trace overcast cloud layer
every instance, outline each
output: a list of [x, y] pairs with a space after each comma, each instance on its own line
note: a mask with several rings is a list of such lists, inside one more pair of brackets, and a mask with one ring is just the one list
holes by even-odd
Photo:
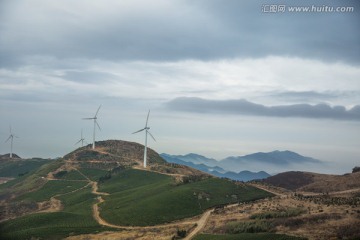
[[[73, 149], [82, 128], [87, 139], [91, 139], [91, 124], [80, 119], [93, 115], [100, 103], [99, 122], [103, 131], [96, 134], [99, 141], [112, 138], [143, 142], [142, 136], [129, 134], [143, 125], [147, 110], [151, 109], [152, 132], [158, 141], [150, 144], [155, 150], [172, 154], [195, 152], [216, 158], [222, 158], [232, 155], [243, 155], [257, 151], [288, 149], [342, 166], [341, 172], [358, 163], [360, 136], [359, 132], [360, 78], [360, 2], [356, 0], [290, 0], [286, 1], [190, 0], [155, 0], [151, 1], [137, 0], [76, 0], [1, 0], [0, 5], [0, 112], [1, 116], [0, 137], [6, 140], [10, 123], [19, 137], [14, 150], [22, 156], [56, 157], [64, 155]], [[353, 7], [353, 12], [289, 12], [287, 6], [308, 6]], [[286, 5], [285, 13], [263, 13], [264, 6], [279, 4]], [[9, 144], [0, 145], [0, 153], [8, 152]], [[217, 128], [216, 132], [207, 130]]]
[[231, 114], [252, 115], [278, 117], [293, 117], [314, 118], [318, 118], [320, 119], [325, 118], [339, 120], [349, 120], [360, 121], [360, 104], [348, 110], [343, 106], [338, 106], [332, 107], [326, 104], [311, 105], [307, 104], [284, 105], [278, 106], [266, 106], [250, 102], [246, 100], [209, 100], [197, 98], [177, 98], [167, 103], [167, 107], [173, 110], [185, 111], [203, 113], [226, 113]]
[[272, 55], [294, 56], [334, 61], [360, 62], [360, 31], [356, 23], [360, 22], [359, 11], [359, 0], [338, 1], [286, 1], [280, 3], [289, 6], [350, 6], [356, 9], [351, 13], [289, 13], [266, 14], [261, 11], [264, 4], [273, 4], [277, 1], [249, 2], [234, 0], [176, 0], [172, 1], [162, 0], [153, 0], [150, 4], [142, 0], [131, 0], [119, 1], [115, 0], [97, 1], [79, 0], [75, 2], [70, 0], [43, 0], [21, 1], [3, 0], [1, 4], [0, 24], [0, 54], [2, 58], [1, 64], [21, 64], [27, 56], [39, 55], [54, 56], [61, 58], [88, 58], [118, 60], [143, 60], [170, 61], [186, 59], [200, 59], [204, 60], [224, 58], [252, 57], [261, 57]]

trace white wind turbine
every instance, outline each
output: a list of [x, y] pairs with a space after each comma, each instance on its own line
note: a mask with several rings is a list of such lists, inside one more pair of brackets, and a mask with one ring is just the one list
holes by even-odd
[[83, 144], [85, 139], [83, 137], [83, 130], [81, 130], [81, 137], [79, 141], [75, 143], [75, 145], [81, 142], [81, 146], [83, 147]]
[[10, 132], [10, 136], [8, 138], [5, 142], [8, 142], [11, 138], [11, 145], [10, 158], [12, 158], [13, 148], [13, 138], [16, 137], [14, 138], [19, 138], [19, 137], [13, 134], [12, 131], [11, 124], [9, 127]]
[[90, 118], [82, 118], [85, 120], [94, 120], [93, 136], [93, 142], [92, 149], [95, 149], [95, 136], [96, 124], [100, 131], [101, 129], [97, 121], [97, 115], [101, 107], [101, 105], [100, 105], [96, 112], [94, 117]]
[[152, 138], [155, 142], [156, 141], [152, 134], [150, 132], [150, 130], [149, 132], [150, 127], [148, 127], [148, 122], [150, 111], [150, 109], [147, 116], [145, 127], [144, 128], [137, 131], [132, 134], [134, 134], [145, 130], [145, 140], [144, 157], [144, 168], [146, 168], [147, 160], [147, 135], [149, 134]]

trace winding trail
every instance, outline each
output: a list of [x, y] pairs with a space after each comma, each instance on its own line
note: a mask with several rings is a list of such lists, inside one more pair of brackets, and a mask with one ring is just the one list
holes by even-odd
[[[191, 240], [192, 238], [203, 230], [211, 216], [215, 208], [209, 209], [202, 214], [197, 217], [196, 216], [188, 219], [184, 219], [179, 221], [157, 225], [151, 226], [128, 226], [116, 225], [108, 222], [101, 217], [100, 213], [100, 209], [99, 205], [105, 202], [103, 196], [107, 196], [111, 194], [104, 192], [98, 192], [98, 183], [92, 180], [84, 174], [77, 168], [72, 168], [80, 173], [86, 180], [79, 180], [89, 182], [84, 186], [67, 193], [54, 196], [51, 199], [52, 210], [59, 211], [61, 210], [61, 201], [55, 198], [59, 196], [72, 193], [78, 191], [91, 185], [92, 187], [92, 193], [97, 196], [97, 200], [92, 206], [92, 213], [93, 217], [99, 225], [105, 226], [116, 229], [129, 230], [137, 230], [152, 229], [150, 230], [162, 229], [172, 227], [177, 227], [186, 226], [193, 230], [183, 239], [187, 240]], [[139, 170], [156, 172], [161, 174], [168, 175], [174, 177], [182, 177], [182, 174], [170, 174], [154, 171], [148, 169], [144, 169], [140, 167], [134, 167]], [[256, 185], [253, 186], [271, 192], [277, 195], [284, 195], [277, 192], [270, 191], [264, 187]], [[51, 176], [49, 180], [63, 180], [61, 179], [55, 179]], [[225, 207], [231, 207], [238, 204], [230, 204]], [[195, 226], [197, 227], [191, 227], [191, 225]]]
[[288, 196], [288, 194], [282, 193], [279, 192], [262, 185], [253, 183], [247, 183], [252, 186], [263, 190], [271, 193], [277, 196], [284, 197]]
[[[176, 227], [184, 225], [196, 225], [196, 227], [188, 234], [184, 240], [190, 240], [202, 230], [205, 226], [210, 218], [211, 214], [214, 210], [214, 208], [208, 210], [204, 212], [198, 220], [185, 220], [169, 223], [151, 226], [124, 226], [112, 224], [106, 221], [100, 216], [99, 205], [105, 201], [102, 197], [102, 195], [109, 195], [108, 193], [100, 192], [96, 191], [98, 190], [97, 182], [92, 181], [93, 191], [91, 192], [99, 196], [97, 198], [97, 202], [93, 206], [93, 216], [96, 221], [101, 225], [113, 228], [127, 230], [153, 229], [158, 229], [172, 227]], [[232, 204], [227, 207], [233, 206], [238, 204]]]
[[209, 219], [211, 214], [214, 210], [215, 209], [210, 209], [212, 210], [207, 210], [197, 222], [197, 226], [192, 232], [183, 239], [185, 240], [190, 240], [204, 228]]
[[93, 216], [96, 221], [101, 225], [113, 228], [127, 230], [151, 229], [158, 229], [171, 227], [175, 227], [183, 225], [195, 225], [196, 223], [196, 228], [190, 232], [190, 234], [184, 239], [190, 240], [204, 228], [210, 216], [214, 209], [211, 209], [204, 212], [198, 220], [185, 220], [157, 225], [151, 226], [124, 226], [112, 224], [106, 221], [100, 216], [99, 205], [105, 201], [102, 196], [110, 194], [103, 192], [98, 192], [98, 187], [97, 182], [91, 181], [89, 178], [89, 180], [92, 185], [92, 193], [98, 195], [97, 199], [97, 203], [94, 204], [92, 208], [93, 212]]
[[[186, 220], [175, 222], [151, 226], [127, 226], [117, 225], [109, 223], [102, 218], [101, 219], [99, 208], [99, 204], [104, 202], [104, 199], [100, 196], [97, 197], [98, 202], [93, 205], [93, 216], [96, 221], [101, 225], [106, 226], [113, 228], [120, 229], [129, 230], [150, 229], [158, 229], [170, 227], [174, 227], [182, 225], [186, 225], [193, 224], [202, 225], [204, 226], [208, 217], [213, 210], [209, 210], [204, 213], [203, 214], [199, 220]], [[98, 195], [103, 194], [102, 192]]]

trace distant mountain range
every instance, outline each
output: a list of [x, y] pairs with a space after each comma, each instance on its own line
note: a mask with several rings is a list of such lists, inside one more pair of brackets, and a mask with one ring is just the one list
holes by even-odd
[[203, 171], [216, 176], [229, 178], [234, 180], [247, 181], [266, 178], [271, 175], [261, 170], [268, 169], [274, 171], [277, 169], [284, 169], [296, 166], [318, 165], [323, 163], [321, 161], [310, 157], [306, 157], [291, 151], [274, 151], [269, 153], [260, 152], [243, 156], [231, 156], [219, 161], [198, 154], [192, 153], [184, 155], [172, 155], [164, 153], [160, 155], [168, 162], [181, 164]]
[[203, 156], [195, 154], [179, 155], [171, 155], [163, 153], [159, 155], [164, 158], [167, 162], [171, 163], [175, 163], [191, 167], [218, 177], [222, 177], [240, 181], [250, 181], [256, 179], [263, 179], [272, 176], [264, 171], [257, 172], [243, 171], [237, 172], [227, 171], [220, 167], [216, 166], [219, 162], [213, 159], [209, 159]]
[[319, 163], [320, 161], [312, 158], [310, 157], [305, 157], [297, 153], [289, 151], [277, 151], [279, 150], [267, 153], [261, 152], [260, 152], [248, 155], [236, 157], [229, 157], [221, 161], [224, 165], [233, 163], [237, 163], [241, 162], [245, 163], [251, 161], [255, 161], [255, 162], [279, 165], [286, 165], [300, 163]]

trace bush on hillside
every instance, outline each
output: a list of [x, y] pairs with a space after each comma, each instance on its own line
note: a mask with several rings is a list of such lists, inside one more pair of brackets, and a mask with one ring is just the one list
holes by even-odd
[[274, 231], [274, 227], [273, 223], [269, 221], [257, 220], [256, 221], [236, 222], [230, 222], [226, 224], [226, 233], [232, 234], [247, 233], [253, 233], [268, 232], [272, 232]]
[[68, 172], [65, 170], [61, 171], [60, 171], [55, 174], [54, 175], [55, 178], [61, 178], [65, 176]]

